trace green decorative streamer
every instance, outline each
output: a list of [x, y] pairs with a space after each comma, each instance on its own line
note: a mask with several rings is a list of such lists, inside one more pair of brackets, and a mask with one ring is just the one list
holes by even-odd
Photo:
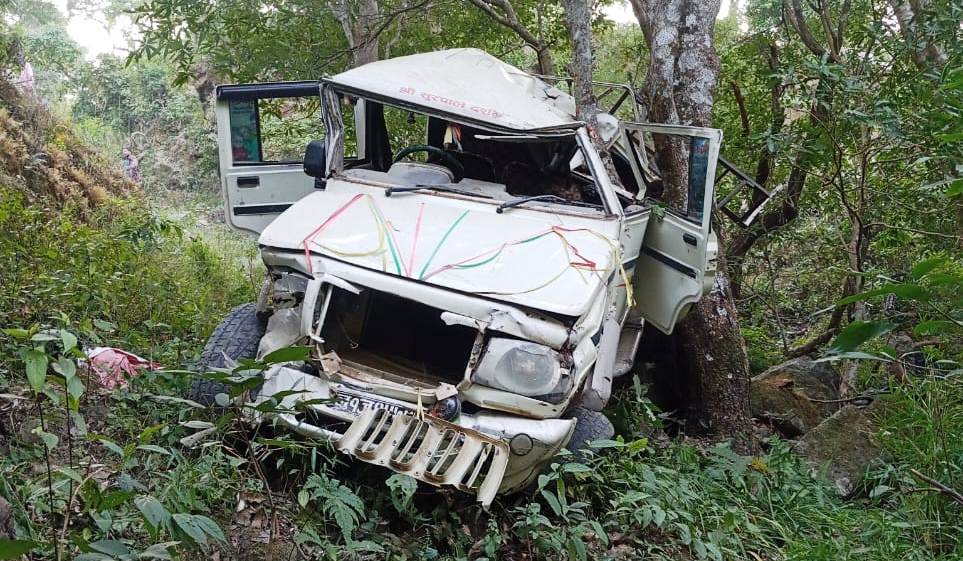
[[437, 253], [453, 231], [467, 215], [470, 212], [466, 209], [452, 224], [445, 233], [433, 250], [430, 255], [419, 274], [419, 280], [422, 280], [427, 270]]

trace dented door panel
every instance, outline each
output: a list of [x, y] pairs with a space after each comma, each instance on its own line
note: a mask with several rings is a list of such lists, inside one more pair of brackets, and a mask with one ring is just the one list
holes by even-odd
[[[668, 208], [651, 189], [645, 202], [651, 213], [633, 276], [633, 285], [638, 313], [662, 332], [671, 333], [675, 325], [685, 314], [694, 302], [700, 299], [715, 273], [715, 251], [711, 249], [713, 238], [710, 229], [713, 204], [714, 180], [722, 131], [707, 128], [636, 123], [624, 123], [625, 130], [636, 131], [636, 140], [645, 143], [637, 148], [642, 152], [656, 150], [659, 143], [651, 140], [655, 137], [682, 147], [688, 175], [677, 180], [686, 181], [685, 190], [689, 195], [684, 209]], [[654, 173], [659, 173], [656, 157], [650, 157], [649, 161]], [[659, 181], [669, 181], [664, 173]]]

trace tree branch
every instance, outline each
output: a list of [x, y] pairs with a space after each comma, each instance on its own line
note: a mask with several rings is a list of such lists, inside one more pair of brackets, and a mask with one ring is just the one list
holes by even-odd
[[828, 53], [826, 50], [816, 39], [807, 23], [801, 6], [799, 0], [783, 0], [783, 5], [785, 14], [792, 27], [795, 28], [805, 46], [816, 56], [821, 57]]
[[738, 106], [743, 134], [744, 136], [748, 136], [751, 134], [751, 130], [748, 112], [745, 104], [745, 100], [740, 87], [735, 80], [730, 80], [730, 86]]
[[915, 469], [910, 469], [909, 471], [913, 477], [934, 487], [942, 494], [947, 496], [959, 504], [963, 506], [963, 494], [945, 485], [937, 480], [927, 476]]

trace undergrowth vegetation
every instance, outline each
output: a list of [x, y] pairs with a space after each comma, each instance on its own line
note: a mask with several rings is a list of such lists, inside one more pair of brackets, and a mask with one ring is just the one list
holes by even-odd
[[[843, 499], [827, 476], [797, 455], [790, 441], [767, 434], [753, 456], [738, 455], [727, 444], [665, 435], [658, 425], [673, 412], [659, 412], [639, 378], [625, 379], [607, 410], [617, 431], [614, 439], [595, 442], [591, 451], [559, 456], [528, 493], [498, 497], [488, 512], [454, 489], [437, 489], [335, 453], [329, 445], [247, 422], [251, 414], [276, 410], [276, 401], [208, 410], [185, 398], [205, 339], [231, 308], [254, 300], [261, 283], [254, 244], [215, 222], [216, 151], [208, 100], [216, 79], [313, 78], [329, 70], [327, 58], [291, 56], [294, 40], [317, 48], [317, 35], [338, 31], [328, 15], [282, 11], [255, 34], [246, 21], [263, 16], [254, 4], [212, 2], [194, 19], [195, 2], [156, 0], [135, 8], [151, 14], [165, 51], [189, 54], [182, 61], [85, 59], [45, 2], [18, 2], [17, 8], [35, 7], [42, 32], [21, 21], [27, 53], [39, 71], [39, 100], [0, 80], [0, 497], [0, 559], [64, 560], [203, 559], [584, 560], [588, 559], [741, 560], [963, 560], [963, 478], [963, 330], [963, 266], [959, 259], [961, 111], [958, 5], [940, 1], [932, 29], [951, 48], [947, 68], [922, 71], [907, 58], [882, 3], [858, 4], [841, 61], [811, 56], [785, 27], [781, 2], [749, 2], [747, 35], [736, 13], [718, 23], [727, 86], [718, 88], [716, 110], [733, 162], [757, 162], [759, 181], [776, 192], [802, 170], [812, 174], [773, 201], [787, 208], [786, 221], [763, 234], [731, 228], [727, 233], [751, 238], [731, 265], [750, 366], [755, 375], [803, 350], [845, 368], [855, 385], [846, 401], [875, 398], [872, 436], [884, 454]], [[440, 40], [492, 47], [520, 63], [530, 55], [460, 4], [436, 24], [418, 25], [409, 13], [393, 54], [438, 47]], [[91, 371], [86, 351], [97, 346], [120, 346], [159, 364], [115, 388], [105, 388]], [[640, 31], [602, 23], [599, 76], [622, 81], [625, 68], [645, 59]], [[229, 384], [234, 397], [259, 384], [258, 373], [274, 363], [306, 358], [296, 347], [207, 376]], [[213, 60], [200, 60], [181, 42], [224, 15], [237, 30]], [[140, 189], [124, 178], [114, 160], [128, 146], [142, 159]], [[306, 120], [284, 145], [294, 151], [315, 131]], [[0, 20], [4, 51], [10, 30], [11, 15]], [[526, 18], [542, 17], [534, 4], [519, 12]], [[832, 117], [804, 118], [823, 107]], [[174, 71], [191, 87], [171, 84]], [[180, 6], [192, 24], [177, 22]]]
[[[9, 265], [0, 269], [0, 311], [6, 325], [70, 327], [94, 343], [104, 343], [138, 350], [158, 361], [179, 364], [191, 358], [199, 345], [231, 306], [253, 299], [261, 279], [243, 273], [243, 268], [199, 241], [187, 237], [176, 223], [153, 216], [141, 198], [111, 200], [83, 213], [69, 206], [58, 212], [43, 204], [30, 204], [22, 191], [6, 187], [0, 189], [0, 229], [6, 233], [0, 237], [0, 259]], [[10, 375], [11, 366], [9, 353], [0, 354], [0, 383]]]
[[[40, 557], [93, 560], [171, 557], [209, 558], [217, 548], [247, 558], [397, 559], [910, 559], [961, 558], [960, 507], [920, 487], [908, 471], [928, 458], [959, 478], [960, 445], [957, 438], [963, 419], [958, 387], [928, 383], [887, 396], [888, 410], [902, 413], [882, 417], [882, 437], [894, 461], [870, 476], [851, 500], [840, 500], [832, 486], [791, 451], [788, 442], [773, 438], [755, 458], [735, 454], [727, 445], [682, 441], [654, 443], [629, 432], [595, 444], [591, 453], [561, 456], [540, 479], [534, 494], [500, 498], [487, 514], [467, 496], [420, 487], [410, 478], [357, 464], [349, 465], [324, 444], [306, 442], [263, 425], [256, 433], [244, 422], [241, 408], [229, 408], [212, 420], [201, 408], [180, 398], [191, 373], [175, 370], [149, 372], [108, 393], [84, 377], [84, 369], [70, 366], [83, 342], [66, 329], [6, 330], [35, 392], [18, 406], [37, 409], [39, 420], [31, 425], [10, 427], [18, 438], [0, 440], [6, 451], [0, 463], [0, 493], [10, 499], [15, 534]], [[281, 350], [261, 362], [243, 361], [233, 372], [232, 394], [238, 394], [257, 381], [257, 372], [275, 362], [303, 358], [298, 348]], [[653, 406], [627, 388], [618, 396], [630, 426], [652, 424]], [[277, 402], [259, 405], [261, 412], [278, 406]], [[230, 372], [210, 374], [224, 381]]]

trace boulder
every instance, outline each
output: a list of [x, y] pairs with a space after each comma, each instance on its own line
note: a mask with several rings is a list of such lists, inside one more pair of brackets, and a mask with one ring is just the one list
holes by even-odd
[[882, 462], [882, 450], [875, 437], [879, 430], [876, 419], [882, 407], [881, 400], [875, 400], [867, 406], [846, 405], [795, 443], [794, 450], [816, 469], [824, 470], [827, 477], [835, 486], [838, 494], [842, 496], [850, 495], [869, 469]]
[[817, 363], [806, 357], [801, 357], [773, 367], [751, 379], [751, 408], [753, 417], [770, 424], [786, 437], [794, 438], [805, 434], [836, 411], [840, 405], [832, 401], [839, 398], [840, 374], [828, 363]]
[[9, 503], [0, 495], [0, 539], [13, 539], [14, 535], [14, 522], [12, 509]]

